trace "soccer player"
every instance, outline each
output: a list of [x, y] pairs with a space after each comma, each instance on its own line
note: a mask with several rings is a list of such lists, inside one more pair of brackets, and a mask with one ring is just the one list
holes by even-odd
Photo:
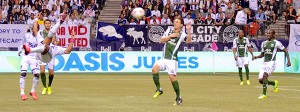
[[259, 81], [263, 86], [263, 93], [257, 98], [260, 99], [265, 99], [267, 98], [266, 93], [267, 89], [267, 85], [273, 85], [274, 87], [274, 92], [278, 92], [278, 81], [276, 80], [272, 81], [268, 80], [268, 78], [275, 69], [276, 67], [276, 54], [278, 50], [279, 49], [284, 51], [287, 59], [287, 67], [291, 66], [289, 55], [288, 51], [287, 50], [282, 44], [281, 42], [275, 39], [274, 34], [275, 36], [275, 32], [274, 30], [270, 30], [267, 32], [268, 38], [268, 40], [264, 41], [261, 45], [261, 54], [258, 56], [256, 56], [252, 57], [252, 60], [256, 60], [255, 59], [264, 57], [264, 62], [262, 68], [259, 73]]
[[177, 80], [176, 81], [177, 69], [177, 63], [178, 65], [177, 58], [177, 54], [179, 50], [181, 44], [185, 41], [186, 43], [190, 43], [191, 41], [191, 34], [190, 32], [191, 26], [190, 24], [186, 26], [187, 34], [182, 30], [184, 23], [182, 19], [175, 19], [174, 22], [174, 28], [168, 28], [161, 39], [160, 42], [165, 43], [165, 45], [163, 49], [163, 56], [161, 60], [156, 61], [152, 69], [153, 79], [157, 89], [155, 95], [152, 97], [155, 99], [159, 97], [163, 92], [162, 88], [160, 86], [159, 75], [159, 71], [162, 71], [167, 70], [169, 77], [170, 80], [176, 93], [176, 97], [175, 102], [173, 105], [180, 105], [183, 101], [181, 96], [180, 93], [179, 84]]
[[249, 65], [248, 56], [248, 50], [252, 56], [253, 58], [253, 54], [251, 46], [248, 38], [244, 37], [244, 34], [242, 30], [239, 30], [239, 37], [234, 39], [233, 44], [233, 48], [234, 58], [236, 61], [236, 65], [238, 68], [238, 70], [240, 78], [240, 85], [242, 85], [244, 84], [243, 80], [242, 71], [242, 67], [244, 66], [246, 70], [247, 85], [250, 85], [249, 76], [249, 72], [248, 63]]
[[[51, 22], [50, 20], [45, 20], [44, 23], [45, 28], [45, 32], [42, 30], [38, 31], [38, 26], [37, 21], [34, 22], [34, 26], [33, 33], [38, 37], [36, 37], [39, 43], [37, 47], [33, 48], [28, 46], [29, 45], [24, 44], [23, 47], [25, 49], [25, 53], [26, 55], [30, 53], [37, 53], [37, 58], [41, 61], [45, 63], [49, 63], [56, 55], [68, 54], [71, 52], [75, 38], [75, 31], [72, 32], [72, 38], [67, 48], [59, 47], [61, 46], [52, 45], [50, 44], [52, 40], [51, 40], [54, 35], [55, 35], [59, 28], [60, 24], [64, 22], [64, 21], [67, 16], [67, 14], [62, 14], [60, 21], [61, 22], [57, 22], [50, 30]], [[37, 18], [40, 18], [38, 17], [42, 15], [41, 14], [37, 14]], [[35, 20], [37, 20], [36, 18]], [[47, 33], [47, 37], [46, 36]], [[46, 38], [44, 38], [45, 36]]]
[[[51, 87], [54, 76], [54, 72], [55, 58], [54, 58], [48, 63], [44, 63], [40, 61], [40, 70], [41, 78], [44, 88], [43, 86], [42, 94], [45, 95], [47, 91], [48, 94], [51, 94], [52, 93], [52, 89]], [[46, 65], [48, 66], [49, 77], [48, 78], [49, 80], [48, 84], [48, 88], [46, 84], [46, 80], [45, 69]], [[58, 45], [60, 41], [59, 40], [59, 39], [54, 36], [52, 39], [52, 43], [50, 44], [57, 45]]]
[[[18, 55], [22, 57], [21, 62], [21, 68], [20, 85], [20, 89], [21, 93], [20, 94], [23, 101], [27, 100], [27, 96], [25, 94], [25, 89], [24, 91], [25, 85], [25, 81], [27, 73], [27, 70], [29, 66], [31, 69], [31, 71], [34, 76], [32, 83], [32, 88], [30, 94], [34, 100], [38, 100], [38, 98], [36, 94], [36, 88], [39, 82], [40, 70], [39, 66], [38, 65], [38, 60], [36, 57], [36, 53], [31, 53], [27, 55], [22, 55], [23, 48], [22, 50], [21, 48], [23, 47], [19, 47], [19, 51]], [[26, 33], [23, 40], [23, 44], [27, 44], [29, 46], [33, 48], [37, 46], [38, 44], [36, 40], [36, 39], [31, 32], [27, 32], [29, 33]]]

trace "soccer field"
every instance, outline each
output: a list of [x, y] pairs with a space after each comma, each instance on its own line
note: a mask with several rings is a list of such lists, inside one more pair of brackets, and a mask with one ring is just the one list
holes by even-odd
[[239, 78], [237, 74], [181, 74], [177, 77], [180, 85], [180, 88], [183, 99], [183, 103], [179, 106], [173, 106], [175, 99], [175, 93], [166, 73], [160, 74], [160, 79], [161, 85], [164, 90], [164, 94], [157, 99], [152, 98], [155, 91], [155, 86], [153, 82], [151, 73], [143, 74], [100, 74], [56, 74], [52, 85], [53, 91], [52, 95], [41, 95], [42, 85], [41, 80], [37, 90], [39, 100], [35, 101], [29, 95], [33, 76], [30, 74], [27, 75], [25, 92], [28, 97], [28, 101], [21, 101], [19, 93], [19, 73], [14, 75], [0, 74], [0, 95], [0, 111], [11, 112], [59, 112], [81, 112], [85, 111], [89, 112], [93, 111], [102, 112], [235, 112], [239, 111], [258, 112], [285, 112], [300, 111], [300, 75], [294, 74], [274, 74], [269, 80], [275, 79], [279, 80], [279, 93], [273, 93], [273, 87], [269, 86], [267, 93], [268, 99], [264, 100], [258, 100], [257, 97], [262, 93], [262, 87], [258, 82], [256, 73], [251, 75], [251, 85], [239, 86]]

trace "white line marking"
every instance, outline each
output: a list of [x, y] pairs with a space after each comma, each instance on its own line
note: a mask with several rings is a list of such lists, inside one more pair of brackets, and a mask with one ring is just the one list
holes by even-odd
[[[281, 88], [277, 88], [280, 90], [289, 91], [300, 92], [300, 90], [296, 89], [291, 89]], [[254, 86], [252, 87], [259, 88], [263, 88], [260, 86]], [[288, 87], [292, 87], [290, 86], [285, 86]]]

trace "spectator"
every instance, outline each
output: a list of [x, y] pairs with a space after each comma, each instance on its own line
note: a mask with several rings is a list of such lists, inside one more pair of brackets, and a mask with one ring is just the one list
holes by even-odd
[[161, 17], [161, 13], [158, 9], [158, 6], [155, 6], [153, 11], [151, 11], [151, 16], [155, 16], [154, 15], [160, 18]]
[[249, 1], [247, 0], [240, 0], [240, 4], [242, 7], [243, 8], [249, 8]]
[[11, 14], [14, 20], [18, 20], [19, 16], [19, 14], [20, 13], [16, 12], [16, 9], [12, 9], [12, 10]]
[[188, 0], [189, 2], [191, 13], [197, 15], [199, 12], [199, 0]]
[[23, 18], [26, 20], [24, 21], [28, 20], [28, 16], [27, 13], [25, 13], [24, 9], [21, 9], [20, 15], [21, 15], [25, 16]]
[[150, 21], [150, 25], [159, 25], [160, 23], [159, 19], [157, 19], [156, 15], [153, 15], [151, 20]]
[[130, 0], [128, 4], [128, 8], [130, 11], [131, 12], [135, 7], [135, 6], [131, 0]]
[[207, 16], [207, 13], [209, 13], [209, 10], [211, 6], [211, 0], [204, 0], [202, 7], [203, 13], [203, 15]]
[[136, 0], [135, 3], [135, 7], [142, 7], [142, 6], [139, 0]]
[[221, 14], [222, 15], [226, 15], [225, 14], [222, 10], [222, 8], [218, 8], [218, 13], [216, 14], [216, 18], [214, 19], [217, 19], [215, 20], [220, 19]]
[[92, 10], [94, 10], [94, 11], [98, 9], [97, 5], [95, 4], [95, 0], [91, 0], [90, 5], [92, 6]]
[[14, 24], [14, 19], [12, 15], [9, 15], [8, 19], [9, 17], [8, 21], [8, 24]]
[[254, 13], [254, 15], [256, 15], [258, 11], [258, 0], [249, 0], [249, 7]]
[[228, 4], [229, 1], [227, 0], [228, 1], [223, 0], [219, 0], [218, 5], [219, 8], [221, 8], [221, 10], [224, 14], [225, 13], [225, 9], [226, 10], [228, 6], [225, 4]]
[[[68, 14], [71, 14], [71, 10], [68, 5], [67, 3], [64, 3], [63, 7], [61, 11], [66, 10]], [[89, 10], [92, 10], [90, 5], [89, 4], [90, 8]]]
[[181, 7], [183, 4], [183, 0], [174, 0], [174, 4], [173, 2], [174, 6], [174, 10], [177, 11], [181, 11], [182, 7]]
[[[44, 0], [44, 5], [43, 9], [44, 8], [46, 4], [46, 9], [50, 11], [51, 9], [52, 11], [53, 4], [51, 4], [50, 5], [49, 0]], [[50, 15], [50, 12], [49, 13]]]
[[145, 16], [144, 15], [143, 20], [142, 18], [139, 22], [140, 25], [148, 25], [147, 17]]
[[218, 4], [217, 0], [212, 0], [211, 5], [212, 13], [215, 13], [213, 14], [217, 13]]
[[230, 25], [234, 24], [235, 20], [234, 20], [233, 16], [228, 15], [225, 17], [224, 24], [226, 25]]
[[207, 18], [205, 21], [205, 24], [208, 25], [213, 25], [215, 21], [212, 17], [210, 13], [209, 15], [208, 13]]
[[60, 13], [60, 11], [58, 10], [56, 5], [54, 5], [52, 10], [54, 13], [54, 17], [55, 15], [56, 19], [59, 19]]
[[262, 3], [259, 5], [259, 9], [265, 9], [267, 5], [265, 0], [262, 0]]
[[287, 13], [284, 13], [285, 16], [288, 24], [294, 24], [295, 22], [295, 18], [297, 13], [295, 9], [294, 9], [292, 5], [290, 5], [286, 12]]
[[90, 8], [92, 7], [90, 4], [84, 12], [85, 17], [86, 16], [89, 23], [93, 21], [93, 17], [95, 17], [95, 11]]
[[151, 17], [151, 10], [147, 7], [149, 6], [144, 6], [145, 14], [146, 17], [149, 18]]
[[81, 15], [81, 17], [78, 22], [79, 26], [82, 26], [83, 24], [83, 26], [88, 24], [88, 22], [85, 16], [83, 15]]
[[124, 14], [121, 14], [118, 20], [117, 19], [117, 24], [121, 26], [125, 25], [127, 23], [127, 19], [124, 18]]
[[16, 20], [14, 24], [26, 24], [26, 22], [24, 18], [24, 15], [20, 15], [18, 20], [17, 21]]
[[80, 14], [79, 16], [78, 10], [73, 10], [72, 12], [74, 12], [72, 14], [76, 17], [74, 18], [78, 20], [79, 18], [80, 20]]
[[24, 9], [26, 11], [24, 12], [29, 12], [31, 9], [31, 5], [30, 5], [28, 0], [25, 0], [23, 6], [22, 4], [21, 9]]
[[1, 15], [0, 16], [2, 16], [3, 19], [7, 19], [8, 14], [7, 10], [4, 9], [4, 7], [1, 7], [0, 10]]
[[132, 19], [131, 17], [129, 25], [136, 25], [136, 23], [133, 17]]
[[2, 15], [0, 15], [0, 24], [8, 24], [6, 20], [4, 20]]
[[7, 0], [5, 0], [2, 5], [2, 7], [5, 9], [3, 10], [9, 11], [9, 6]]
[[122, 14], [123, 14], [125, 19], [129, 19], [130, 15], [130, 12], [127, 6], [125, 6], [121, 13]]
[[172, 15], [174, 15], [172, 17], [172, 21], [174, 21], [177, 17], [179, 15], [179, 11], [174, 11]]
[[300, 24], [300, 6], [297, 10], [297, 24]]
[[258, 15], [257, 13], [256, 16], [256, 21], [259, 23], [260, 27], [261, 35], [264, 35], [265, 31], [265, 25], [266, 17], [264, 13], [263, 14], [263, 9], [259, 9]]
[[167, 14], [164, 14], [164, 16], [161, 21], [161, 24], [164, 25], [171, 25], [172, 24], [171, 20]]
[[299, 9], [300, 7], [300, 0], [293, 0], [293, 6], [295, 9]]
[[35, 15], [39, 13], [38, 10], [37, 11], [34, 5], [31, 7], [31, 9], [30, 13], [33, 13]]
[[254, 16], [256, 15], [251, 13], [254, 11], [249, 11], [247, 14], [247, 24], [252, 24], [250, 23], [255, 22], [255, 17]]
[[273, 1], [270, 1], [270, 5], [269, 6], [273, 13], [271, 16], [271, 18], [273, 22], [274, 23], [275, 23], [278, 16], [278, 11], [279, 7], [278, 6], [274, 1], [275, 0], [271, 0]]
[[240, 11], [238, 11], [238, 12], [235, 19], [235, 24], [240, 25], [246, 25], [247, 23], [247, 13], [250, 11], [248, 10], [250, 9], [246, 8]]
[[50, 16], [49, 14], [48, 18], [51, 22], [52, 23], [56, 23], [57, 18], [58, 19], [55, 15], [54, 13], [56, 12], [52, 11], [51, 10]]
[[71, 13], [70, 18], [68, 22], [68, 25], [78, 25], [78, 21], [73, 13], [72, 15]]
[[[275, 13], [271, 10], [269, 5], [267, 5], [265, 11], [265, 13], [264, 13], [266, 17], [267, 21], [266, 24], [269, 25], [271, 21], [272, 22], [275, 22]], [[273, 17], [274, 17], [274, 18], [273, 19]]]
[[[162, 0], [155, 0], [157, 1], [153, 1], [153, 5], [151, 6], [157, 6], [158, 10], [162, 13], [164, 8], [164, 6], [162, 2], [160, 1]], [[154, 9], [155, 9], [155, 8], [154, 7]], [[161, 16], [160, 15], [160, 17], [161, 17]]]
[[194, 22], [195, 24], [200, 25], [204, 25], [205, 23], [204, 19], [203, 21], [204, 17], [203, 19], [202, 14], [198, 13], [197, 17]]
[[184, 23], [185, 25], [189, 24], [193, 25], [194, 23], [194, 21], [191, 17], [191, 13], [188, 13], [187, 16], [188, 17], [184, 19]]
[[29, 29], [33, 28], [33, 26], [35, 19], [34, 21], [35, 17], [34, 19], [34, 13], [31, 13], [30, 17], [27, 21], [28, 26], [29, 24]]
[[53, 6], [53, 8], [56, 7], [56, 10], [59, 11], [59, 15], [60, 14], [62, 9], [59, 1], [57, 0]]
[[81, 1], [79, 0], [71, 0], [71, 3], [70, 4], [72, 8], [72, 10], [78, 10], [79, 12], [79, 7], [81, 7]]
[[84, 1], [82, 0], [80, 2], [81, 4], [78, 8], [80, 13], [84, 13], [84, 11], [86, 8], [84, 4]]
[[50, 13], [50, 11], [48, 10], [46, 5], [43, 5], [43, 9], [39, 12], [44, 13], [46, 13], [46, 18]]
[[188, 9], [186, 4], [183, 4], [182, 6], [181, 15], [185, 17], [185, 15], [186, 17], [188, 13]]
[[42, 9], [42, 2], [40, 1], [36, 1], [38, 0], [35, 1], [33, 6], [35, 6], [35, 9], [39, 11]]
[[17, 9], [14, 11], [19, 12], [20, 12], [21, 8], [20, 2], [19, 1], [15, 1], [15, 6], [14, 4], [13, 9]]
[[171, 11], [170, 5], [168, 4], [166, 4], [163, 11], [163, 14], [167, 14], [168, 16], [169, 17], [170, 17], [172, 12]]
[[147, 2], [147, 6], [149, 10], [152, 10], [152, 4], [150, 0]]
[[208, 12], [207, 16], [206, 14], [205, 20], [206, 19], [208, 18], [208, 14], [210, 15], [212, 19], [216, 19], [216, 14], [212, 12], [214, 11], [211, 9], [209, 9]]
[[225, 10], [225, 16], [234, 16], [234, 12], [235, 12], [234, 8], [231, 6], [234, 5], [230, 2], [229, 1], [227, 8]]
[[225, 19], [224, 15], [226, 14], [222, 13], [221, 13], [219, 18], [217, 20], [216, 18], [215, 25], [222, 25], [226, 22], [224, 21]]

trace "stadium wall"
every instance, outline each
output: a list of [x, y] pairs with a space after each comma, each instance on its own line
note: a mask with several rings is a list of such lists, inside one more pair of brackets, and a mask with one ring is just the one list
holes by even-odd
[[[98, 73], [113, 72], [117, 73], [128, 72], [151, 72], [151, 69], [155, 61], [161, 58], [162, 52], [77, 52], [75, 51], [68, 55], [58, 56], [56, 58], [55, 71], [59, 73]], [[178, 56], [178, 72], [196, 73], [203, 72], [237, 72], [237, 68], [235, 67], [235, 63], [232, 52], [179, 52]], [[0, 62], [0, 73], [19, 72], [20, 70], [20, 65], [21, 57], [18, 56], [16, 51], [1, 51], [0, 54], [1, 61]], [[277, 67], [275, 72], [284, 72], [285, 68], [285, 61], [283, 52], [279, 52], [277, 55]], [[263, 60], [259, 59], [252, 62], [250, 55], [249, 60], [250, 65], [249, 66], [251, 72], [258, 72], [261, 68]], [[255, 54], [256, 55], [260, 54], [257, 51]], [[296, 53], [299, 58], [300, 53]]]

